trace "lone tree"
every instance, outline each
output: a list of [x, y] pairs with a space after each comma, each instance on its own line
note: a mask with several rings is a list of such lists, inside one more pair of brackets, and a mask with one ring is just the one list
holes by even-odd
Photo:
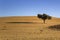
[[38, 14], [37, 17], [42, 19], [45, 24], [45, 20], [47, 19], [50, 20], [51, 18], [52, 17], [46, 14]]

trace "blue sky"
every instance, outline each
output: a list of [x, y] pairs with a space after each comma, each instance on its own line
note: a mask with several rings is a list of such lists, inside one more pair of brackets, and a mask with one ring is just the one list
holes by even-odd
[[0, 16], [35, 16], [40, 13], [40, 14], [45, 13], [52, 16], [59, 17], [60, 17], [60, 0], [0, 0]]

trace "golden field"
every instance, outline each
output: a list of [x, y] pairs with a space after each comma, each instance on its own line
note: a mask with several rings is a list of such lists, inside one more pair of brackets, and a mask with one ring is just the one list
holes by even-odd
[[[40, 19], [35, 16], [19, 16], [15, 17], [0, 17], [0, 40], [60, 40], [60, 28], [59, 30], [60, 22], [60, 18], [53, 18], [50, 20], [46, 20], [46, 23], [44, 24], [42, 19]], [[56, 27], [54, 26], [57, 25]], [[57, 29], [57, 27], [58, 27], [58, 28]]]

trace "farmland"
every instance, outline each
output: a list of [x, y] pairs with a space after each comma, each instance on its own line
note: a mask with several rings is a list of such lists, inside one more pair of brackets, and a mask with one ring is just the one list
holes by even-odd
[[[58, 28], [57, 28], [59, 24], [60, 27], [60, 18], [53, 18], [50, 20], [46, 20], [46, 23], [44, 24], [42, 19], [39, 19], [35, 16], [17, 16], [13, 17], [0, 17], [0, 40], [60, 40], [60, 28], [58, 31]], [[58, 25], [57, 26], [57, 27], [56, 27], [54, 27], [53, 26], [56, 26], [54, 25]], [[53, 28], [48, 28], [52, 26]]]

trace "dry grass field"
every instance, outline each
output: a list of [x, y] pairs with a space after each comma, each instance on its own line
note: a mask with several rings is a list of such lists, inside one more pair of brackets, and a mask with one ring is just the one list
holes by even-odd
[[37, 18], [36, 16], [19, 16], [21, 17], [17, 16], [19, 17], [0, 17], [0, 40], [60, 40], [60, 19], [58, 18], [53, 18], [50, 20], [46, 20], [46, 24], [44, 24], [42, 20]]

